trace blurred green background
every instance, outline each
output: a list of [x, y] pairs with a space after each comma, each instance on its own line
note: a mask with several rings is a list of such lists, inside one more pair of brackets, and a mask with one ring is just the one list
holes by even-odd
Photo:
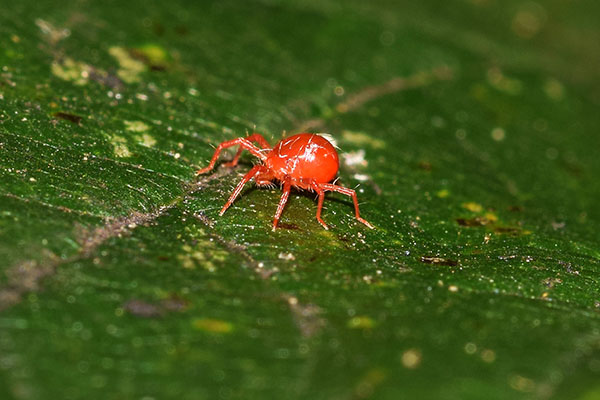
[[[73, 1], [66, 3], [25, 0], [3, 3], [0, 26], [0, 399], [569, 399], [600, 400], [600, 206], [600, 162], [597, 155], [600, 145], [600, 3], [590, 0], [343, 1]], [[219, 142], [259, 131], [273, 144], [285, 136], [302, 131], [330, 133], [341, 149], [340, 184], [357, 189], [363, 216], [377, 227], [372, 231], [355, 221], [351, 202], [342, 195], [328, 194], [323, 217], [332, 229], [325, 231], [316, 220], [314, 193], [293, 192], [276, 233], [270, 227], [281, 190], [248, 188], [222, 218], [217, 215], [234, 186], [255, 161], [247, 154], [237, 168], [222, 167], [197, 179], [194, 171], [205, 165]]]

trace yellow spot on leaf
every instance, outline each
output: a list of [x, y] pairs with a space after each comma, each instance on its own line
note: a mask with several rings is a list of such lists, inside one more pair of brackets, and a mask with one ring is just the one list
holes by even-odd
[[437, 192], [436, 195], [439, 198], [447, 198], [450, 194], [449, 190], [446, 189], [442, 189]]
[[158, 45], [154, 44], [147, 44], [136, 48], [135, 47], [134, 51], [142, 56], [147, 60], [149, 65], [164, 67], [169, 62], [170, 58], [169, 53], [162, 47]]
[[478, 213], [482, 211], [483, 209], [483, 207], [479, 204], [475, 202], [466, 202], [462, 204], [462, 207], [472, 212]]
[[488, 212], [484, 214], [484, 218], [485, 218], [489, 221], [493, 223], [497, 222], [498, 220], [498, 218], [496, 214], [491, 212]]
[[347, 322], [347, 327], [353, 329], [372, 329], [375, 325], [375, 321], [371, 318], [367, 316], [356, 316], [352, 318]]
[[148, 70], [144, 63], [133, 58], [125, 48], [114, 46], [109, 49], [109, 54], [115, 58], [119, 64], [120, 68], [117, 70], [117, 74], [125, 83], [132, 83], [139, 82], [141, 79], [140, 74]]
[[225, 321], [216, 319], [204, 318], [199, 319], [195, 319], [193, 322], [193, 327], [198, 330], [204, 331], [205, 332], [227, 334], [225, 333], [230, 333], [233, 331], [234, 327], [232, 323]]

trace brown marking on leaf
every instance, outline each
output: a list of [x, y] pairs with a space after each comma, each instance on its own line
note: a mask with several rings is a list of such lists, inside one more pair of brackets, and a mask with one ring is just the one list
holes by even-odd
[[162, 299], [160, 303], [162, 308], [168, 311], [173, 312], [179, 312], [187, 310], [190, 306], [190, 302], [186, 299], [174, 294], [163, 300]]
[[65, 112], [56, 112], [52, 114], [54, 117], [68, 121], [74, 124], [79, 125], [83, 118], [83, 117], [73, 114]]
[[158, 302], [159, 303], [145, 301], [138, 299], [131, 299], [124, 303], [122, 307], [126, 311], [135, 316], [146, 318], [152, 318], [161, 317], [170, 312], [181, 312], [186, 310], [189, 305], [189, 301], [176, 295], [171, 295], [171, 296]]
[[550, 277], [543, 280], [542, 281], [542, 285], [543, 283], [546, 287], [551, 288], [555, 287], [557, 284], [561, 284], [563, 281], [559, 278], [550, 278]]
[[435, 256], [421, 256], [420, 261], [424, 263], [437, 265], [452, 266], [457, 266], [458, 262], [454, 260]]
[[426, 86], [434, 81], [443, 80], [448, 80], [452, 79], [453, 73], [451, 69], [447, 66], [440, 66], [430, 71], [420, 72], [407, 77], [395, 77], [384, 83], [379, 85], [368, 86], [356, 93], [348, 96], [344, 102], [340, 103], [336, 106], [336, 110], [341, 113], [345, 113], [356, 110], [365, 104], [384, 96], [405, 90]]
[[[418, 72], [408, 77], [395, 77], [379, 85], [374, 85], [365, 87], [355, 93], [347, 95], [346, 100], [338, 104], [334, 109], [339, 113], [345, 113], [357, 110], [367, 103], [387, 95], [402, 91], [426, 86], [436, 81], [444, 81], [453, 79], [454, 72], [448, 65], [442, 65], [431, 70]], [[295, 127], [291, 132], [303, 132], [319, 130], [326, 126], [326, 121], [333, 117], [326, 118], [318, 118], [295, 122]], [[303, 102], [299, 107], [306, 108]], [[294, 120], [293, 113], [289, 116]]]
[[522, 229], [515, 227], [494, 227], [494, 232], [503, 234], [507, 234], [515, 236], [517, 236], [521, 233]]
[[419, 169], [421, 169], [427, 171], [431, 171], [432, 169], [432, 165], [430, 162], [426, 161], [419, 161], [417, 165]]
[[490, 224], [490, 220], [484, 217], [476, 217], [472, 218], [457, 218], [456, 221], [459, 225], [464, 226], [470, 227], [483, 226]]
[[61, 259], [51, 252], [47, 252], [46, 256], [49, 260], [42, 264], [38, 261], [32, 260], [28, 260], [18, 263], [6, 271], [7, 282], [4, 286], [0, 288], [0, 311], [4, 310], [19, 303], [22, 299], [23, 295], [30, 292], [39, 290], [41, 281], [48, 276], [53, 274]]
[[194, 217], [203, 223], [211, 228], [213, 228], [215, 223], [215, 221], [210, 218], [202, 211], [199, 212], [194, 214]]
[[295, 224], [291, 223], [278, 223], [277, 227], [281, 229], [294, 230], [301, 230], [300, 227]]
[[[0, 311], [7, 309], [21, 302], [23, 295], [40, 290], [43, 279], [53, 275], [58, 267], [67, 263], [91, 257], [98, 247], [109, 239], [128, 234], [139, 225], [144, 225], [153, 221], [183, 200], [183, 196], [175, 199], [170, 203], [150, 212], [144, 213], [136, 211], [127, 216], [120, 218], [108, 218], [105, 224], [90, 230], [76, 225], [74, 231], [80, 246], [79, 251], [74, 255], [65, 259], [60, 258], [48, 251], [45, 261], [25, 260], [7, 269], [5, 273], [9, 281], [0, 287]], [[203, 185], [232, 171], [229, 169], [223, 168], [210, 175], [187, 185], [184, 197], [189, 195], [203, 187]], [[79, 212], [50, 204], [42, 203], [50, 207], [60, 209], [66, 212]], [[26, 202], [32, 201], [10, 194], [4, 194], [5, 196], [22, 200]]]
[[92, 66], [91, 67], [89, 73], [89, 79], [94, 81], [109, 88], [117, 90], [124, 88], [124, 82], [115, 74], [109, 71], [110, 72], [103, 71]]

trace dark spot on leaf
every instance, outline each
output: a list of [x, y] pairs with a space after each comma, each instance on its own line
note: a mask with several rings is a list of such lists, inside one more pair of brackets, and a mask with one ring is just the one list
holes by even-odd
[[440, 257], [430, 256], [422, 256], [420, 260], [420, 261], [424, 263], [431, 264], [449, 266], [454, 266], [459, 265], [457, 261]]
[[476, 217], [472, 218], [460, 218], [456, 219], [456, 221], [459, 225], [464, 226], [470, 227], [483, 226], [487, 225], [491, 222], [489, 219], [482, 217]]
[[300, 229], [296, 224], [290, 223], [280, 223], [276, 226], [279, 228], [283, 229], [296, 230], [300, 230]]
[[565, 268], [566, 272], [570, 274], [579, 275], [580, 273], [577, 269], [573, 268], [573, 267], [572, 263], [559, 260], [558, 263]]
[[181, 36], [185, 36], [189, 34], [189, 29], [184, 25], [179, 25], [175, 27], [175, 31], [177, 34]]
[[172, 295], [169, 297], [162, 300], [158, 303], [152, 303], [137, 299], [131, 299], [124, 303], [123, 308], [132, 315], [145, 318], [150, 318], [161, 317], [167, 312], [180, 312], [186, 310], [189, 305], [189, 301], [176, 295]]
[[152, 29], [155, 35], [156, 34], [157, 36], [161, 36], [164, 34], [165, 30], [164, 25], [163, 25], [159, 22], [154, 22], [152, 25]]
[[521, 212], [525, 209], [521, 206], [517, 205], [513, 205], [508, 207], [508, 211], [515, 212]]
[[71, 122], [75, 124], [79, 124], [83, 118], [83, 117], [73, 114], [65, 112], [56, 112], [52, 114], [52, 115], [57, 118], [65, 120]]
[[169, 259], [169, 257], [167, 256], [159, 256], [156, 258], [160, 261], [168, 261]]
[[542, 281], [542, 282], [545, 286], [549, 288], [553, 288], [556, 284], [561, 284], [562, 282], [563, 281], [559, 278], [547, 278]]
[[503, 234], [507, 234], [516, 236], [520, 234], [521, 230], [520, 228], [512, 227], [495, 227], [494, 230], [494, 232]]
[[569, 173], [576, 178], [580, 178], [583, 174], [583, 168], [579, 165], [577, 163], [564, 160], [565, 161], [561, 162], [561, 166]]
[[[140, 61], [146, 65], [151, 71], [165, 71], [168, 65], [166, 61], [163, 57], [156, 57], [150, 49], [141, 47], [141, 48], [128, 49], [129, 54], [134, 58]], [[161, 49], [157, 47], [153, 47], [153, 49]]]
[[339, 240], [346, 243], [350, 243], [351, 241], [350, 239], [343, 235], [339, 234], [337, 235], [338, 239]]
[[419, 168], [426, 171], [431, 171], [432, 169], [432, 165], [430, 162], [426, 161], [421, 161], [417, 164], [418, 168]]

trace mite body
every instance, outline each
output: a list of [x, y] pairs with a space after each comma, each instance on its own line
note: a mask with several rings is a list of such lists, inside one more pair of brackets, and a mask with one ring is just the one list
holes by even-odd
[[[255, 133], [247, 137], [235, 139], [221, 143], [217, 148], [208, 166], [198, 171], [197, 175], [205, 173], [213, 169], [221, 151], [227, 147], [240, 146], [233, 160], [226, 165], [231, 166], [237, 165], [241, 152], [245, 149], [261, 160], [261, 164], [255, 165], [243, 178], [236, 187], [228, 200], [220, 211], [220, 216], [229, 208], [241, 191], [246, 183], [252, 179], [259, 185], [269, 185], [274, 180], [280, 181], [283, 186], [283, 192], [273, 222], [273, 230], [275, 230], [288, 199], [292, 187], [314, 191], [318, 194], [318, 206], [316, 216], [317, 220], [324, 228], [329, 229], [321, 217], [321, 213], [326, 190], [341, 193], [351, 197], [353, 201], [357, 220], [369, 227], [374, 227], [360, 216], [358, 201], [354, 190], [330, 182], [336, 177], [339, 167], [339, 159], [336, 149], [328, 140], [318, 134], [301, 133], [282, 140], [272, 149], [262, 135]], [[261, 149], [252, 143], [257, 142]]]

